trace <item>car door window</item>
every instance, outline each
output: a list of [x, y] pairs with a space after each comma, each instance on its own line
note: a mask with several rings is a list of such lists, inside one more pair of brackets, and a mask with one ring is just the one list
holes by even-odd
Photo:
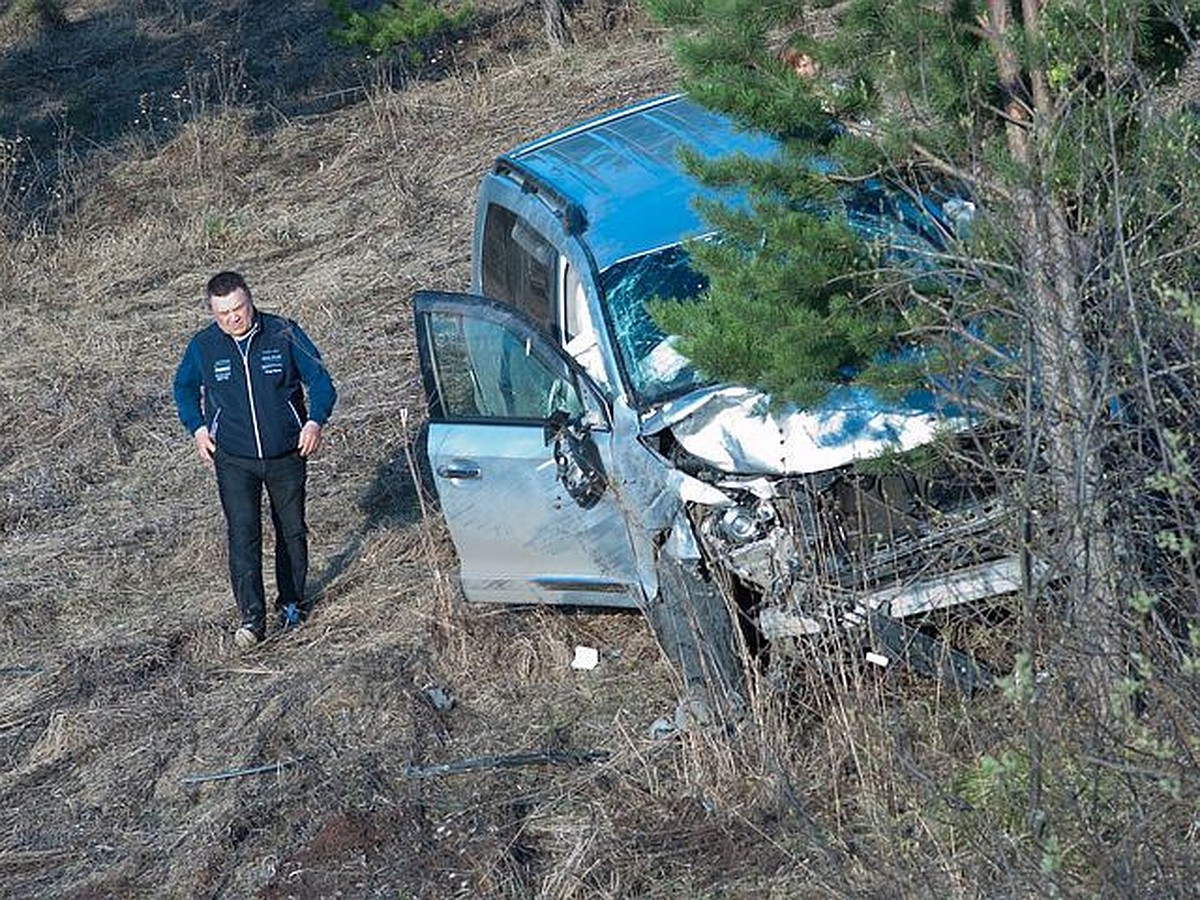
[[513, 332], [500, 323], [488, 319], [470, 318], [451, 312], [430, 313], [429, 327], [435, 364], [435, 374], [443, 415], [450, 419], [532, 420], [543, 422], [555, 411], [563, 411], [572, 416], [581, 416], [584, 408], [575, 376], [562, 360], [543, 355], [534, 339]]
[[554, 335], [569, 354], [577, 360], [597, 383], [604, 385], [609, 383], [597, 332], [588, 305], [587, 293], [579, 272], [555, 246], [512, 210], [492, 203], [485, 214], [481, 272], [483, 293], [487, 297], [515, 307], [534, 319], [550, 334]]

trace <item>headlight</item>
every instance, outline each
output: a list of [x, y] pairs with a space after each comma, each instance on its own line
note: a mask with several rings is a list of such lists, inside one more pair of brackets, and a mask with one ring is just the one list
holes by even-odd
[[743, 507], [730, 507], [721, 514], [718, 524], [718, 530], [722, 537], [731, 542], [739, 544], [747, 543], [760, 535], [760, 521], [754, 510]]

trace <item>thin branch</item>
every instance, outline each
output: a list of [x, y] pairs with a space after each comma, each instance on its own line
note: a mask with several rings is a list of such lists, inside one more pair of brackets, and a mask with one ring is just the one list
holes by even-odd
[[303, 761], [303, 757], [282, 760], [275, 763], [255, 767], [227, 770], [223, 772], [185, 776], [180, 779], [182, 784], [193, 784], [244, 777], [281, 771], [282, 769], [299, 763]]
[[607, 760], [611, 755], [611, 751], [601, 750], [589, 751], [551, 751], [527, 752], [504, 755], [472, 757], [452, 762], [423, 766], [409, 765], [404, 773], [408, 779], [424, 778], [483, 770], [519, 767], [523, 766], [566, 763], [577, 764]]
[[[971, 174], [939, 156], [919, 142], [913, 141], [911, 146], [915, 154], [932, 168], [952, 178], [958, 179], [977, 188], [983, 187], [978, 177]], [[986, 187], [987, 192], [993, 193], [1011, 204], [1013, 196], [1003, 187], [995, 183], [989, 183]]]

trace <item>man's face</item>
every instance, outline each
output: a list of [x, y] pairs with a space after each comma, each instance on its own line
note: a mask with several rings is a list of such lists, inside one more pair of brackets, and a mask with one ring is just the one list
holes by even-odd
[[221, 330], [233, 337], [239, 337], [247, 333], [253, 325], [253, 308], [249, 297], [244, 290], [238, 288], [225, 296], [212, 296], [211, 306], [214, 317]]

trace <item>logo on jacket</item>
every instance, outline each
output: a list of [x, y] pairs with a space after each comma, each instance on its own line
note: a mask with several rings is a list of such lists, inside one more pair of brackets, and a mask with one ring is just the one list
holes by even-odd
[[219, 359], [214, 362], [213, 369], [213, 376], [215, 381], [220, 382], [228, 381], [231, 376], [232, 367], [231, 360], [227, 358], [225, 359]]
[[276, 348], [266, 348], [261, 355], [261, 370], [263, 375], [269, 376], [282, 374], [284, 369], [282, 352]]

